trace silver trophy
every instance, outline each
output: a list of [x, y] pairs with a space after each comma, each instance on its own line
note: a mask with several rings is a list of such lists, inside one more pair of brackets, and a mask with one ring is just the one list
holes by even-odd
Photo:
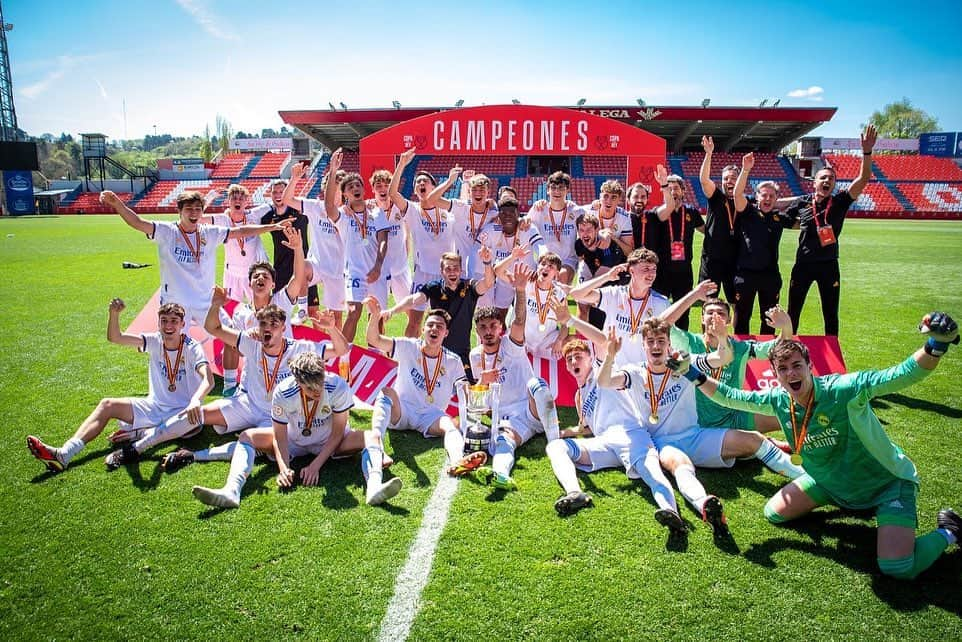
[[499, 422], [499, 410], [500, 384], [471, 384], [464, 380], [457, 385], [456, 389], [459, 405], [460, 428], [465, 439], [464, 454], [480, 451], [488, 452], [492, 439], [492, 429], [483, 422], [483, 417], [488, 414], [492, 417], [491, 426], [497, 426]]

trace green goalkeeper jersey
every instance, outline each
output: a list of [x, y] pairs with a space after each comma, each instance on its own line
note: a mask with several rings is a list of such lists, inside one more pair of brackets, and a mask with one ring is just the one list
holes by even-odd
[[[776, 340], [758, 342], [751, 340], [745, 341], [732, 339], [733, 361], [715, 376], [714, 372], [710, 373], [718, 380], [736, 389], [741, 389], [744, 385], [748, 361], [755, 358], [766, 359]], [[752, 413], [735, 410], [722, 406], [706, 396], [699, 393], [696, 397], [696, 406], [699, 424], [703, 427], [718, 427], [744, 429], [754, 429], [754, 421]], [[673, 348], [694, 353], [706, 353], [710, 351], [702, 335], [698, 335], [673, 326], [671, 330], [671, 344]]]
[[[833, 499], [837, 505], [852, 508], [867, 508], [878, 505], [880, 495], [896, 478], [919, 484], [916, 467], [900, 448], [889, 439], [870, 405], [871, 398], [897, 391], [924, 379], [930, 371], [920, 367], [912, 356], [903, 362], [888, 369], [813, 377], [815, 401], [805, 440], [801, 450], [805, 470]], [[776, 387], [764, 392], [748, 392], [721, 384], [713, 397], [721, 404], [735, 409], [777, 416], [787, 440], [794, 446], [789, 395], [783, 388]], [[800, 432], [805, 412], [805, 404], [795, 403], [796, 424]]]

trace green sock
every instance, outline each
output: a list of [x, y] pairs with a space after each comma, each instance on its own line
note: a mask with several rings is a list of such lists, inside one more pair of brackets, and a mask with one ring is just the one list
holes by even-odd
[[878, 559], [879, 568], [884, 573], [898, 579], [913, 579], [933, 564], [941, 555], [947, 547], [948, 543], [945, 537], [937, 531], [932, 531], [916, 539], [913, 555], [908, 557], [896, 559]]

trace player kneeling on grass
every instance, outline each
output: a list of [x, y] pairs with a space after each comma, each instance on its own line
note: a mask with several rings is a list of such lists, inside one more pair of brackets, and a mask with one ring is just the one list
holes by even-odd
[[185, 323], [185, 309], [177, 303], [163, 304], [158, 311], [158, 332], [136, 335], [120, 332], [119, 317], [126, 304], [117, 297], [110, 302], [107, 335], [108, 341], [137, 349], [149, 355], [149, 392], [146, 398], [104, 398], [70, 439], [60, 448], [50, 447], [32, 435], [26, 438], [29, 451], [53, 472], [63, 471], [69, 463], [86, 445], [100, 434], [111, 419], [117, 419], [121, 428], [111, 436], [111, 441], [118, 441], [147, 431], [175, 416], [199, 422], [201, 403], [214, 384], [206, 357], [199, 343], [183, 334]]
[[805, 465], [806, 474], [781, 489], [765, 505], [765, 516], [776, 525], [802, 516], [819, 506], [829, 504], [854, 509], [875, 508], [878, 526], [877, 541], [878, 564], [883, 573], [899, 579], [912, 579], [935, 562], [949, 544], [957, 543], [962, 531], [962, 517], [950, 509], [939, 511], [936, 530], [916, 538], [917, 521], [916, 500], [920, 480], [914, 464], [888, 437], [870, 406], [870, 399], [895, 392], [924, 379], [935, 368], [951, 343], [959, 343], [958, 324], [944, 313], [935, 312], [925, 316], [918, 328], [929, 336], [924, 346], [898, 365], [880, 371], [872, 370], [839, 375], [813, 376], [808, 349], [801, 342], [781, 339], [768, 356], [780, 386], [761, 393], [731, 389], [682, 362], [679, 370], [705, 394], [726, 407], [777, 416], [786, 437], [794, 447], [795, 462]]
[[[612, 335], [608, 345], [608, 355], [598, 375], [598, 386], [625, 390], [640, 413], [639, 419], [646, 427], [658, 452], [662, 467], [673, 474], [680, 492], [717, 534], [722, 536], [728, 529], [721, 502], [716, 496], [707, 494], [695, 473], [695, 466], [714, 468], [729, 468], [740, 458], [757, 458], [774, 471], [794, 479], [804, 474], [804, 470], [790, 461], [789, 456], [757, 432], [722, 428], [704, 428], [698, 425], [694, 386], [687, 380], [670, 371], [669, 364], [673, 352], [669, 339], [671, 325], [665, 320], [653, 317], [642, 324], [641, 333], [646, 359], [644, 363], [625, 365], [613, 372], [612, 363], [616, 361], [622, 340]], [[718, 350], [706, 355], [703, 367], [721, 369], [731, 362], [732, 350], [727, 338], [727, 325], [719, 318], [711, 318], [705, 329]]]
[[483, 465], [488, 457], [481, 451], [463, 457], [464, 437], [446, 411], [458, 382], [466, 379], [463, 362], [455, 353], [443, 347], [443, 342], [449, 331], [450, 316], [442, 309], [427, 310], [421, 337], [417, 339], [403, 337], [391, 338], [380, 333], [381, 305], [375, 297], [367, 297], [364, 302], [370, 311], [365, 339], [370, 347], [379, 350], [398, 363], [397, 377], [393, 387], [385, 387], [378, 394], [373, 404], [372, 427], [383, 438], [388, 428], [395, 430], [416, 430], [426, 437], [441, 437], [451, 465], [446, 472], [453, 476], [460, 476]]
[[[230, 469], [226, 485], [218, 490], [194, 485], [193, 494], [202, 503], [216, 507], [235, 508], [239, 506], [242, 489], [252, 470], [256, 452], [262, 452], [275, 460], [279, 469], [277, 484], [282, 489], [292, 488], [298, 479], [290, 464], [292, 459], [310, 454], [315, 456], [307, 466], [300, 470], [300, 483], [309, 486], [317, 485], [320, 470], [329, 458], [348, 455], [362, 451], [361, 469], [366, 481], [366, 504], [377, 505], [394, 496], [401, 490], [402, 482], [398, 477], [382, 483], [382, 469], [385, 463], [381, 439], [377, 431], [354, 431], [348, 426], [349, 410], [353, 405], [353, 393], [345, 381], [336, 375], [327, 375], [322, 357], [315, 353], [301, 353], [290, 361], [291, 375], [275, 387], [272, 396], [272, 427], [246, 429], [236, 442], [208, 449], [203, 453], [204, 461], [231, 460]], [[193, 462], [199, 453], [181, 450], [167, 457], [166, 466], [168, 470]]]
[[480, 384], [500, 383], [499, 417], [493, 419], [494, 431], [489, 449], [493, 456], [491, 468], [479, 469], [479, 473], [496, 487], [508, 490], [516, 489], [516, 485], [511, 476], [516, 449], [539, 433], [545, 433], [549, 442], [559, 438], [558, 418], [553, 396], [546, 382], [535, 375], [525, 349], [526, 295], [531, 269], [519, 262], [509, 279], [516, 291], [514, 306], [516, 311], [508, 336], [504, 336], [504, 327], [499, 310], [491, 305], [475, 311], [474, 320], [480, 344], [470, 354], [472, 371], [478, 373]]

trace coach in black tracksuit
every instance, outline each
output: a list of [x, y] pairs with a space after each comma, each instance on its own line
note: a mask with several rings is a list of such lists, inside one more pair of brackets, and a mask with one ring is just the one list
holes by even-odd
[[734, 280], [738, 248], [738, 240], [735, 234], [736, 207], [733, 199], [734, 187], [740, 169], [732, 164], [722, 169], [722, 186], [719, 190], [710, 177], [711, 163], [714, 146], [712, 137], [703, 135], [702, 144], [705, 154], [699, 175], [701, 186], [708, 200], [707, 211], [705, 219], [705, 232], [699, 276], [699, 281], [710, 280], [718, 284], [728, 301], [735, 301]]
[[847, 189], [832, 194], [836, 184], [836, 173], [830, 166], [819, 170], [814, 181], [814, 194], [802, 197], [786, 210], [786, 214], [800, 231], [799, 244], [789, 286], [788, 313], [792, 320], [794, 332], [798, 332], [800, 317], [809, 288], [813, 282], [818, 285], [826, 335], [838, 335], [840, 278], [838, 240], [848, 210], [860, 195], [871, 177], [871, 152], [877, 138], [876, 128], [870, 124], [860, 136], [863, 154], [860, 175]]
[[[693, 241], [695, 230], [705, 232], [705, 222], [697, 208], [684, 204], [685, 182], [680, 176], [670, 175], [661, 184], [665, 206], [658, 208], [658, 215], [662, 223], [662, 233], [655, 250], [659, 257], [658, 276], [652, 288], [668, 297], [674, 302], [686, 296], [693, 288]], [[682, 330], [689, 330], [689, 316], [686, 312], [674, 324]], [[659, 282], [664, 289], [658, 288]]]

